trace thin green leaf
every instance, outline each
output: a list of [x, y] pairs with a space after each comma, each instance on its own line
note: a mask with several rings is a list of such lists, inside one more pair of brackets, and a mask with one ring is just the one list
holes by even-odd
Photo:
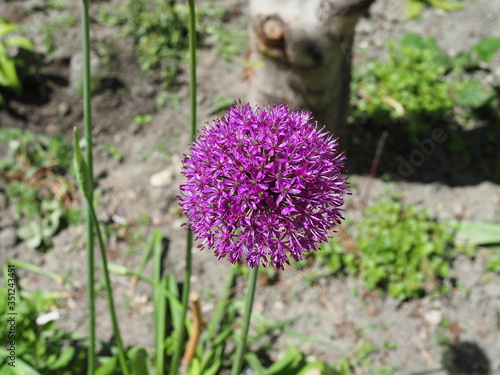
[[69, 363], [73, 358], [75, 354], [75, 347], [71, 346], [65, 349], [58, 358], [50, 367], [51, 370], [57, 370], [64, 367], [68, 365]]
[[161, 249], [162, 242], [162, 235], [160, 230], [154, 230], [150, 237], [146, 247], [146, 249], [141, 260], [139, 265], [136, 270], [136, 274], [142, 274], [142, 272], [148, 260], [149, 260], [154, 249], [158, 248]]
[[13, 259], [7, 259], [4, 264], [8, 264], [13, 265], [17, 267], [22, 268], [30, 272], [36, 273], [40, 275], [45, 276], [53, 280], [57, 283], [59, 284], [63, 284], [64, 283], [64, 279], [60, 276], [55, 273], [34, 265], [19, 260]]
[[13, 374], [18, 375], [41, 375], [40, 373], [28, 364], [19, 358], [16, 358], [15, 365], [15, 367], [12, 367], [13, 373]]
[[142, 347], [136, 346], [129, 350], [128, 354], [131, 359], [132, 365], [132, 370], [134, 374], [139, 375], [151, 375], [151, 370], [149, 360], [146, 350]]
[[0, 53], [0, 85], [11, 89], [18, 94], [21, 92], [21, 84], [19, 80], [14, 61], [6, 54]]
[[407, 17], [413, 19], [420, 18], [425, 7], [425, 4], [420, 1], [416, 0], [408, 0], [406, 3], [405, 11]]
[[114, 263], [108, 263], [108, 270], [113, 273], [120, 275], [127, 275], [134, 274], [133, 271], [132, 271], [125, 267], [125, 266]]
[[219, 358], [213, 362], [211, 367], [205, 370], [206, 369], [202, 369], [203, 371], [203, 375], [216, 375], [220, 373], [220, 371], [222, 364], [222, 360]]
[[[155, 321], [155, 337], [157, 338], [156, 347], [157, 368], [156, 369], [158, 375], [164, 374], [165, 370], [165, 366], [164, 362], [165, 358], [165, 344], [166, 326], [166, 322], [168, 318], [167, 313], [167, 305], [165, 296], [161, 295], [159, 299], [154, 301], [155, 313], [156, 320]], [[161, 281], [161, 286], [163, 289], [167, 289], [167, 278], [163, 277]], [[156, 290], [155, 293], [156, 296]]]
[[222, 295], [218, 303], [214, 314], [207, 327], [206, 334], [201, 346], [202, 350], [206, 350], [210, 341], [213, 340], [213, 336], [215, 335], [217, 327], [221, 326], [224, 315], [227, 311], [227, 307], [230, 300], [231, 289], [233, 286], [237, 271], [237, 266], [231, 265], [230, 272], [226, 281]]
[[81, 153], [78, 131], [75, 126], [73, 130], [74, 136], [74, 165], [76, 173], [77, 180], [81, 190], [84, 196], [90, 201], [92, 189], [91, 188], [91, 180], [89, 176], [89, 171], [86, 163]]
[[285, 375], [293, 373], [296, 373], [301, 364], [304, 360], [304, 355], [296, 348], [290, 348], [279, 360], [274, 363], [265, 371], [265, 375]]
[[[199, 351], [195, 357], [194, 356], [193, 361], [196, 357], [196, 360], [198, 360], [200, 364], [200, 369], [202, 369], [203, 370], [206, 365], [213, 362], [213, 359], [215, 354], [214, 350], [206, 350], [208, 351], [204, 351], [200, 357]], [[200, 358], [201, 356], [201, 360]]]
[[29, 51], [33, 51], [34, 50], [34, 46], [32, 41], [24, 37], [20, 36], [11, 36], [4, 43], [6, 47], [10, 47], [12, 46], [21, 48]]
[[253, 371], [255, 375], [264, 375], [264, 371], [265, 371], [260, 362], [259, 359], [256, 354], [252, 352], [248, 352], [245, 356], [246, 361]]
[[465, 222], [465, 221], [461, 223], [456, 235], [456, 244], [459, 246], [483, 246], [500, 244], [500, 224], [481, 222]]
[[187, 372], [188, 375], [198, 375], [205, 374], [201, 372], [200, 363], [199, 359], [197, 358], [193, 358], [191, 361], [189, 368]]
[[96, 375], [113, 375], [118, 369], [118, 362], [116, 357], [112, 357], [102, 365], [98, 368], [96, 369], [95, 374]]
[[17, 31], [20, 27], [17, 25], [11, 22], [5, 18], [0, 18], [0, 37], [1, 37], [10, 33], [14, 31]]
[[166, 297], [162, 294], [160, 288], [165, 285], [165, 278], [162, 278], [161, 246], [158, 246], [156, 242], [153, 242], [153, 236], [150, 241], [153, 247], [153, 276], [154, 288], [153, 295], [154, 315], [155, 339], [157, 375], [160, 375], [164, 369], [164, 363], [165, 355], [164, 351], [165, 323], [165, 317], [161, 314], [166, 310], [165, 299]]
[[227, 327], [213, 339], [212, 347], [216, 347], [217, 346], [225, 343], [227, 338], [232, 334], [234, 333], [234, 329], [232, 325]]
[[455, 11], [463, 9], [463, 5], [459, 3], [451, 1], [445, 0], [428, 0], [431, 5], [437, 8], [450, 11]]
[[[182, 323], [182, 313], [181, 308], [178, 304], [173, 302], [171, 298], [169, 298], [169, 304], [173, 322], [174, 330], [178, 331], [185, 328]], [[175, 296], [177, 301], [181, 300], [180, 299], [180, 295], [176, 279], [171, 273], [167, 277], [167, 288], [171, 295]]]
[[316, 373], [324, 375], [339, 375], [338, 373], [329, 367], [323, 362], [321, 361], [317, 361], [319, 362], [310, 363], [303, 367], [297, 375], [305, 375], [312, 374]]

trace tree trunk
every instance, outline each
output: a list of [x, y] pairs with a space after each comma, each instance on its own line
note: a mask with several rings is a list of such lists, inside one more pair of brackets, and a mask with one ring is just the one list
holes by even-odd
[[285, 103], [291, 106], [312, 111], [316, 120], [334, 134], [341, 136], [345, 135], [345, 126], [349, 102], [349, 89], [351, 77], [351, 56], [355, 26], [359, 18], [375, 0], [250, 0], [251, 35], [252, 53], [251, 59], [252, 75], [249, 98], [252, 103], [264, 105], [271, 103]]

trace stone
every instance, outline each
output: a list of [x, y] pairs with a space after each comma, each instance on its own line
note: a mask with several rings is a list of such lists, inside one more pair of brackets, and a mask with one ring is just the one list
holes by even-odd
[[428, 323], [434, 327], [438, 326], [442, 321], [443, 319], [442, 311], [434, 309], [429, 311], [424, 314], [424, 318]]
[[486, 293], [489, 297], [498, 298], [500, 297], [500, 284], [497, 282], [491, 281], [484, 285], [485, 294]]
[[174, 173], [172, 168], [168, 168], [154, 174], [150, 177], [150, 185], [154, 187], [165, 187], [171, 185], [174, 179]]
[[60, 102], [58, 106], [58, 112], [59, 116], [63, 117], [67, 115], [71, 112], [70, 106], [65, 102]]
[[15, 227], [5, 227], [7, 228], [3, 228], [0, 232], [0, 248], [10, 248], [16, 245], [17, 241], [18, 241]]

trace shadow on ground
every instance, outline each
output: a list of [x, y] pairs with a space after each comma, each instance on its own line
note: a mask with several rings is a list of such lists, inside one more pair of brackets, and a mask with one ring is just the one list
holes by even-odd
[[349, 138], [346, 145], [348, 160], [348, 172], [356, 174], [369, 174], [377, 154], [377, 146], [381, 149], [376, 175], [397, 181], [434, 182], [441, 182], [451, 186], [475, 185], [485, 181], [500, 183], [500, 119], [498, 106], [490, 105], [471, 113], [475, 125], [473, 129], [465, 130], [453, 121], [425, 122], [418, 132], [412, 132], [409, 122], [394, 122], [381, 125], [373, 122], [369, 119], [353, 121], [349, 126]]

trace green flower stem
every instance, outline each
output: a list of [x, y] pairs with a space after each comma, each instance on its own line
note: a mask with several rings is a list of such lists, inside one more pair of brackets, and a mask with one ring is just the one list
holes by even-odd
[[177, 341], [175, 346], [170, 368], [170, 374], [178, 374], [182, 350], [184, 347], [184, 332], [185, 334], [184, 323], [186, 319], [188, 304], [188, 300], [190, 288], [190, 280], [192, 268], [192, 253], [193, 239], [192, 232], [193, 231], [189, 230], [187, 235], [186, 254], [186, 261], [184, 282], [182, 292], [182, 302], [181, 317], [180, 321], [182, 322], [179, 332], [177, 332]]
[[256, 283], [258, 274], [258, 268], [250, 268], [250, 272], [244, 310], [241, 335], [238, 345], [235, 359], [234, 360], [231, 375], [240, 375], [241, 373], [243, 363], [243, 359], [246, 349], [246, 344], [251, 318], [256, 287]]
[[162, 271], [163, 267], [162, 262], [162, 241], [160, 232], [156, 231], [152, 237], [153, 245], [152, 244], [154, 261], [153, 271], [154, 293], [153, 297], [155, 330], [156, 363], [156, 375], [163, 375], [165, 367], [164, 363], [165, 355], [165, 345], [166, 313], [166, 297], [161, 293], [161, 288], [166, 289], [166, 277], [162, 277]]
[[87, 202], [86, 223], [87, 221], [87, 239], [86, 243], [87, 259], [87, 277], [88, 299], [89, 329], [88, 366], [88, 374], [93, 375], [95, 371], [95, 318], [94, 263], [94, 246], [92, 216], [91, 211], [92, 207], [91, 205], [93, 193], [93, 165], [92, 142], [92, 124], [90, 94], [90, 56], [89, 17], [88, 0], [82, 0], [82, 6], [81, 10], [82, 16], [82, 47], [84, 60], [83, 83], [84, 128], [86, 144], [86, 155], [88, 179], [90, 182], [90, 198]]
[[190, 109], [191, 115], [190, 119], [191, 129], [191, 140], [194, 141], [196, 133], [197, 101], [197, 88], [196, 65], [196, 28], [195, 9], [194, 0], [189, 0], [190, 17], [189, 20], [189, 39], [190, 61]]
[[[190, 121], [191, 127], [190, 138], [193, 142], [196, 134], [197, 101], [196, 60], [196, 32], [195, 9], [194, 0], [189, 0], [189, 39], [190, 61]], [[190, 288], [190, 281], [192, 270], [192, 259], [193, 233], [188, 229], [186, 243], [186, 260], [184, 280], [182, 295], [182, 299], [181, 322], [185, 322], [187, 313]], [[177, 375], [180, 363], [181, 353], [184, 347], [184, 325], [177, 333], [177, 342], [175, 346], [170, 368], [170, 375]]]
[[118, 350], [118, 356], [121, 368], [124, 375], [131, 375], [127, 367], [126, 359], [126, 355], [124, 350], [117, 318], [116, 313], [110, 279], [105, 248], [102, 236], [94, 209], [89, 201], [89, 206], [91, 211], [92, 221], [96, 231], [102, 263], [106, 291], [109, 309], [111, 317], [113, 329]]

